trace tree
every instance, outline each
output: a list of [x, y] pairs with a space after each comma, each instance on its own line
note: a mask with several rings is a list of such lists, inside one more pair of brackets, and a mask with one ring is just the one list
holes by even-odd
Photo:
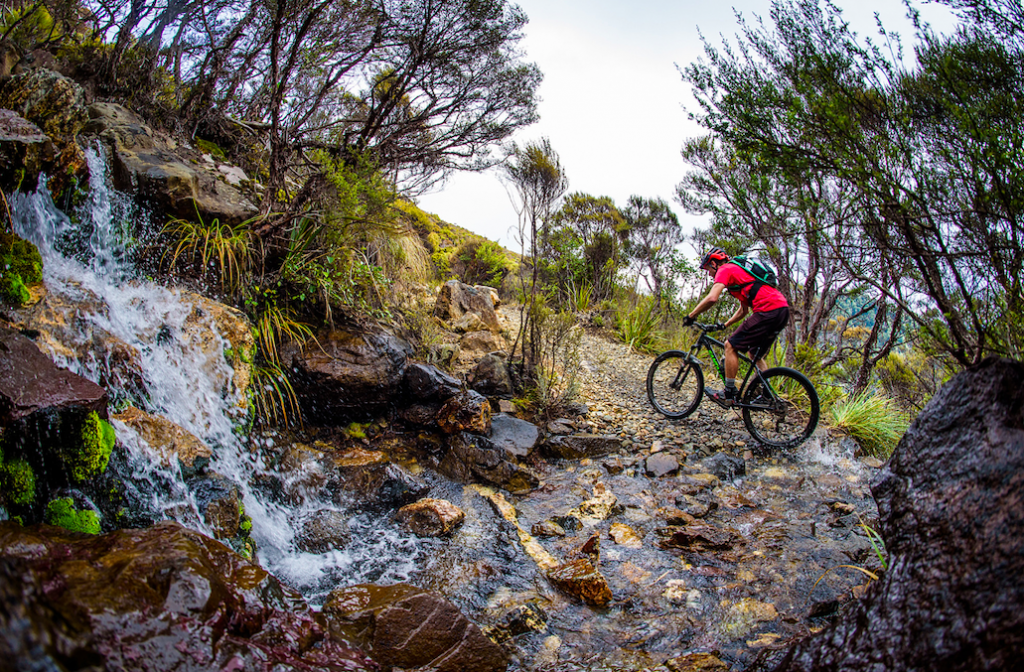
[[518, 238], [524, 255], [529, 248], [530, 277], [528, 284], [524, 276], [521, 288], [522, 299], [520, 329], [512, 346], [509, 359], [515, 362], [517, 348], [522, 351], [516, 372], [520, 381], [526, 379], [541, 362], [541, 345], [540, 322], [545, 303], [538, 282], [538, 251], [541, 237], [546, 231], [557, 204], [568, 187], [568, 180], [559, 158], [547, 138], [520, 146], [513, 145], [503, 169], [504, 176], [516, 194], [514, 204], [519, 220]]
[[630, 197], [624, 212], [625, 226], [623, 230], [626, 252], [635, 265], [638, 277], [642, 277], [660, 306], [667, 290], [672, 286], [673, 272], [680, 261], [677, 246], [686, 238], [675, 214], [663, 199], [646, 199], [635, 195]]
[[542, 260], [551, 271], [552, 280], [565, 293], [570, 284], [578, 288], [585, 285], [593, 289], [595, 298], [601, 299], [610, 297], [621, 261], [619, 238], [624, 226], [623, 216], [610, 197], [597, 197], [578, 192], [566, 197], [561, 208], [552, 218], [552, 230], [546, 235], [542, 245]]
[[[936, 345], [964, 366], [978, 361], [987, 353], [1019, 353], [1020, 342], [998, 337], [1022, 319], [1012, 292], [1019, 284], [1018, 258], [1008, 250], [1019, 237], [1018, 192], [1020, 106], [1005, 97], [1019, 91], [1020, 53], [1009, 40], [985, 49], [976, 32], [964, 31], [952, 39], [940, 39], [923, 32], [918, 72], [908, 72], [876, 44], [856, 38], [833, 4], [804, 0], [774, 3], [772, 14], [776, 30], [744, 24], [740, 49], [704, 47], [709, 61], [690, 65], [684, 75], [693, 84], [702, 112], [694, 115], [740, 161], [799, 184], [813, 180], [843, 195], [852, 216], [843, 223], [851, 235], [827, 240], [853, 281], [871, 286], [878, 297], [910, 318]], [[898, 53], [898, 42], [889, 41], [890, 53]], [[962, 135], [942, 132], [944, 125]]]

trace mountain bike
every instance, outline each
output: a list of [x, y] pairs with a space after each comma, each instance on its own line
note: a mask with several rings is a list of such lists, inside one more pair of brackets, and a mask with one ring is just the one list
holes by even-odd
[[701, 333], [689, 351], [671, 350], [661, 353], [650, 366], [646, 383], [648, 399], [658, 412], [672, 419], [685, 418], [695, 411], [705, 395], [719, 405], [740, 411], [747, 430], [758, 442], [771, 447], [795, 447], [804, 442], [816, 429], [820, 412], [819, 397], [813, 385], [805, 375], [791, 368], [775, 367], [762, 372], [754, 364], [753, 360], [741, 354], [739, 359], [748, 367], [738, 390], [738, 400], [731, 404], [716, 401], [705, 388], [703, 365], [696, 355], [706, 349], [713, 368], [724, 382], [724, 342], [708, 336], [708, 332], [720, 330], [723, 326], [694, 323]]

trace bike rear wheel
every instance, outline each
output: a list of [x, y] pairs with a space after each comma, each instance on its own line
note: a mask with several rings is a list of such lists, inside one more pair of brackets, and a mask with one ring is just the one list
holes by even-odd
[[[803, 443], [815, 430], [819, 420], [820, 408], [818, 395], [812, 383], [801, 372], [785, 367], [775, 367], [761, 374], [761, 378], [754, 378], [744, 393], [742, 403], [742, 416], [747, 429], [754, 438], [765, 445], [773, 447], [794, 447]], [[770, 391], [766, 393], [762, 381], [766, 381]]]
[[692, 361], [687, 353], [673, 350], [665, 352], [658, 356], [650, 366], [647, 377], [647, 394], [650, 402], [658, 412], [670, 418], [683, 418], [694, 412], [701, 400], [704, 388], [703, 374], [699, 364]]

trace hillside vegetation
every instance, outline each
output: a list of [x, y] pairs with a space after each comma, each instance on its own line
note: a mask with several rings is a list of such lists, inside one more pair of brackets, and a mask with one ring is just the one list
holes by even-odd
[[[573, 397], [580, 328], [604, 329], [641, 351], [683, 346], [691, 336], [677, 324], [706, 288], [706, 279], [680, 250], [683, 243], [757, 252], [775, 268], [795, 315], [769, 360], [798, 367], [814, 379], [837, 426], [888, 452], [905, 422], [951, 374], [993, 353], [1020, 358], [1024, 349], [1022, 88], [1024, 19], [1019, 4], [1006, 0], [947, 0], [963, 19], [955, 34], [938, 36], [918, 20], [910, 57], [900, 59], [899, 35], [870, 40], [852, 34], [836, 7], [813, 0], [777, 0], [768, 23], [741, 23], [735, 45], [705, 43], [705, 58], [681, 69], [699, 102], [692, 114], [707, 132], [682, 148], [687, 168], [675, 196], [688, 212], [709, 216], [709, 226], [687, 237], [664, 199], [636, 194], [622, 205], [605, 196], [569, 191], [569, 178], [549, 140], [507, 145], [510, 135], [535, 121], [540, 70], [518, 48], [528, 17], [506, 0], [356, 3], [323, 2], [111, 3], [18, 0], [1, 10], [0, 45], [5, 76], [43, 62], [81, 82], [92, 99], [119, 102], [197, 151], [235, 163], [254, 179], [246, 186], [259, 214], [240, 223], [175, 216], [157, 233], [162, 254], [145, 259], [150, 272], [203, 285], [244, 310], [258, 328], [260, 376], [288, 390], [275, 350], [284, 339], [304, 340], [337, 320], [382, 320], [420, 341], [431, 339], [431, 318], [399, 299], [410, 289], [453, 279], [493, 286], [524, 307], [509, 357], [520, 397], [541, 412]], [[523, 249], [511, 251], [416, 207], [416, 196], [457, 170], [499, 169], [515, 197]]]

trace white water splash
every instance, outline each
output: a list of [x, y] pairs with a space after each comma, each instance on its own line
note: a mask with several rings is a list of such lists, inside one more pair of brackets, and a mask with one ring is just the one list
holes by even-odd
[[[268, 469], [237, 435], [238, 410], [224, 394], [234, 373], [222, 353], [231, 345], [219, 335], [211, 318], [199, 328], [220, 341], [203, 351], [180, 337], [197, 314], [191, 295], [138, 278], [127, 259], [135, 219], [144, 216], [128, 197], [109, 188], [101, 150], [89, 150], [90, 186], [88, 201], [77, 211], [75, 223], [54, 205], [44, 179], [35, 194], [16, 194], [11, 200], [16, 233], [36, 244], [44, 260], [44, 280], [50, 293], [76, 305], [75, 329], [64, 349], [52, 347], [49, 353], [57, 364], [98, 383], [106, 382], [111, 396], [132, 398], [132, 391], [111, 389], [117, 382], [103, 379], [110, 374], [110, 343], [121, 342], [134, 354], [133, 365], [144, 377], [145, 400], [132, 399], [150, 413], [160, 415], [192, 433], [215, 450], [210, 469], [240, 485], [247, 515], [251, 517], [261, 564], [281, 579], [303, 591], [315, 605], [336, 585], [377, 581], [391, 583], [410, 580], [428, 543], [420, 542], [398, 531], [386, 518], [360, 515], [349, 520], [352, 541], [346, 549], [313, 555], [295, 549], [296, 524], [309, 514], [332, 505], [313, 500], [295, 509], [269, 501], [248, 486], [253, 476]], [[129, 462], [133, 478], [153, 485], [151, 508], [194, 529], [213, 534], [199, 515], [195, 500], [179, 470], [156, 465], [145, 443], [127, 424], [117, 422], [119, 441], [131, 454]], [[89, 353], [79, 358], [69, 352]]]

